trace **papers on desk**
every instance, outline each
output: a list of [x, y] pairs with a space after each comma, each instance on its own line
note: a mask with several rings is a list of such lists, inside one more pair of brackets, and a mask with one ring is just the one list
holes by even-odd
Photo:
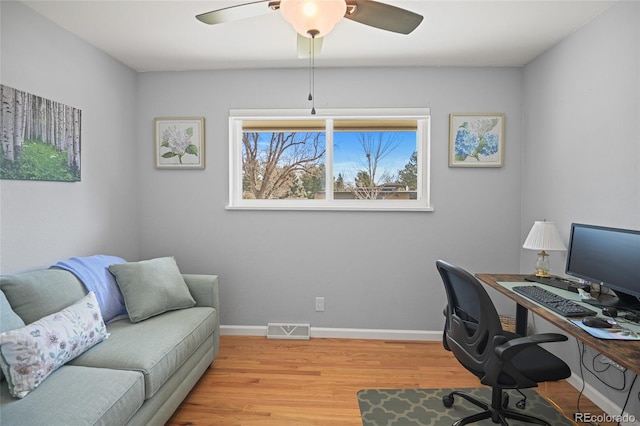
[[640, 334], [637, 333], [630, 329], [622, 327], [614, 328], [596, 328], [587, 326], [583, 324], [581, 319], [577, 320], [571, 319], [570, 321], [587, 332], [588, 333], [596, 338], [614, 340], [640, 340]]

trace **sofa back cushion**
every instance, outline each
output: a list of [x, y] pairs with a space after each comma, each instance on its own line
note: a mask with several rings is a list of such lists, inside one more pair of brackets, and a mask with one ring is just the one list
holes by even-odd
[[5, 295], [15, 313], [23, 320], [25, 324], [29, 324], [45, 316], [58, 312], [83, 298], [87, 293], [82, 283], [71, 272], [55, 269], [39, 270], [10, 275], [0, 276], [0, 289]]
[[[7, 331], [24, 327], [25, 325], [24, 321], [13, 311], [4, 293], [0, 289], [0, 333]], [[3, 375], [0, 370], [0, 382], [4, 379]]]
[[0, 290], [0, 333], [14, 329], [20, 328], [25, 326], [24, 322], [12, 309], [4, 293]]

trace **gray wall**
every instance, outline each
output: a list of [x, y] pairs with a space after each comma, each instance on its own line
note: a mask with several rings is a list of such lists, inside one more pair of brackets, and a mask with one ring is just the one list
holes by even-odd
[[[640, 229], [640, 2], [622, 2], [528, 65], [524, 68], [524, 129], [522, 211], [522, 239], [526, 236], [534, 220], [555, 220], [561, 234], [567, 243], [571, 221], [634, 229]], [[586, 370], [594, 368], [593, 360], [598, 354], [595, 349], [587, 347], [583, 356], [585, 367], [580, 369], [580, 354], [575, 343], [570, 340], [569, 344], [556, 344], [554, 350], [577, 372], [582, 371], [588, 383], [619, 407], [624, 405], [633, 375], [610, 368], [596, 377]], [[553, 273], [562, 274], [566, 257], [564, 251], [551, 254]], [[522, 271], [531, 271], [536, 255], [523, 250], [521, 265]], [[636, 395], [632, 392], [627, 410], [640, 420], [640, 409]], [[536, 324], [539, 331], [557, 331], [538, 317]], [[595, 368], [604, 370], [608, 366], [597, 362]], [[618, 409], [612, 408], [609, 412], [617, 415]], [[615, 387], [624, 388], [616, 392]]]
[[[268, 321], [309, 321], [314, 326], [439, 330], [444, 299], [432, 262], [443, 257], [475, 271], [529, 271], [535, 255], [519, 248], [534, 219], [555, 219], [565, 239], [571, 220], [640, 228], [638, 128], [638, 4], [624, 1], [524, 68], [386, 68], [322, 69], [319, 57], [316, 84], [317, 107], [430, 107], [432, 111], [432, 213], [226, 211], [228, 176], [228, 111], [232, 108], [306, 108], [307, 75], [304, 69], [153, 73], [136, 73], [16, 2], [2, 2], [2, 83], [83, 109], [82, 170], [81, 183], [1, 181], [1, 234], [0, 271], [10, 272], [47, 265], [64, 257], [97, 253], [117, 254], [132, 260], [173, 254], [186, 272], [218, 273], [221, 277], [222, 322], [229, 325], [263, 325]], [[449, 112], [504, 112], [506, 116], [506, 165], [499, 169], [450, 169], [447, 165]], [[156, 170], [153, 166], [152, 124], [154, 116], [205, 116], [207, 168], [201, 171]], [[314, 313], [314, 296], [326, 296], [326, 313]], [[560, 274], [565, 255], [553, 253], [553, 271]]]
[[136, 259], [139, 252], [138, 224], [139, 220], [137, 162], [135, 131], [136, 73], [132, 70], [45, 19], [20, 3], [1, 1], [1, 46], [0, 75], [2, 84], [82, 109], [81, 160], [81, 182], [73, 183], [0, 180], [0, 272], [6, 273], [50, 265], [58, 260], [73, 256], [108, 253]]
[[[640, 7], [638, 2], [621, 2], [611, 9], [549, 51], [539, 57], [524, 68], [524, 121], [522, 234], [523, 240], [535, 220], [554, 220], [566, 242], [572, 221], [626, 228], [640, 229]], [[551, 255], [555, 273], [563, 273], [566, 256], [563, 252]], [[536, 254], [528, 252], [520, 264], [524, 270], [531, 270]]]
[[[442, 309], [446, 301], [433, 263], [440, 257], [459, 263], [475, 271], [519, 271], [522, 128], [522, 68], [378, 68], [370, 69], [318, 69], [316, 76], [316, 107], [430, 107], [432, 111], [432, 200], [436, 212], [375, 212], [225, 211], [228, 194], [228, 111], [235, 108], [308, 108], [306, 69], [145, 73], [139, 75], [138, 135], [141, 206], [141, 257], [175, 254], [181, 268], [192, 272], [215, 273], [221, 276], [222, 323], [226, 325], [264, 325], [268, 322], [310, 322], [312, 326], [381, 329], [440, 330], [443, 322]], [[506, 117], [506, 166], [498, 169], [464, 169], [447, 167], [450, 112], [504, 112]], [[207, 168], [203, 171], [157, 170], [153, 168], [153, 117], [187, 115], [205, 116]], [[326, 312], [314, 312], [314, 296], [326, 297]]]

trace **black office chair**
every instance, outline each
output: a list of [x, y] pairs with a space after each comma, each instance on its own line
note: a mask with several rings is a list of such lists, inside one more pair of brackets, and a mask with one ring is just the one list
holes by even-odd
[[438, 259], [436, 266], [442, 278], [447, 295], [448, 303], [445, 312], [446, 319], [443, 340], [445, 349], [450, 350], [461, 364], [480, 379], [481, 383], [492, 388], [492, 399], [490, 405], [462, 392], [455, 391], [443, 397], [443, 402], [446, 407], [452, 407], [455, 396], [459, 396], [479, 407], [485, 411], [458, 420], [453, 426], [458, 426], [487, 419], [502, 425], [508, 425], [506, 418], [543, 425], [550, 425], [546, 421], [508, 408], [508, 396], [503, 389], [519, 389], [536, 387], [537, 383], [564, 379], [570, 376], [571, 372], [568, 366], [560, 359], [538, 346], [540, 343], [566, 341], [567, 337], [561, 334], [549, 333], [539, 334], [523, 337], [503, 330], [499, 316], [489, 296], [483, 286], [473, 275], [458, 267]]

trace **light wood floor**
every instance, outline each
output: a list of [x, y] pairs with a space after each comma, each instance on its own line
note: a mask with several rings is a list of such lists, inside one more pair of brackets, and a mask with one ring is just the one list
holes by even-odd
[[[404, 388], [479, 387], [479, 381], [460, 366], [450, 353], [444, 350], [440, 342], [418, 342], [340, 339], [312, 339], [307, 341], [269, 340], [264, 337], [222, 336], [220, 352], [212, 367], [204, 375], [167, 424], [171, 426], [204, 425], [244, 426], [249, 425], [287, 426], [292, 425], [362, 426], [356, 395], [360, 389]], [[570, 419], [577, 410], [578, 391], [563, 381], [540, 385], [537, 391], [559, 406]], [[599, 415], [603, 412], [583, 396], [580, 400], [580, 411]]]

